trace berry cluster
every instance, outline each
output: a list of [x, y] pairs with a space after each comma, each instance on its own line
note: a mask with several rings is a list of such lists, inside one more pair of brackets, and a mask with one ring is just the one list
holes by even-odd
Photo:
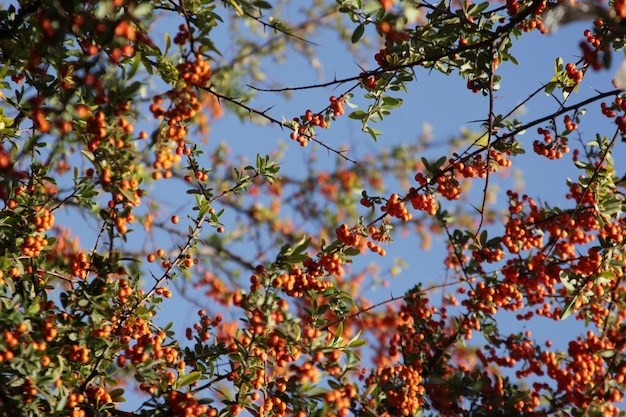
[[461, 188], [459, 182], [456, 180], [451, 172], [449, 172], [442, 175], [438, 175], [435, 179], [437, 186], [436, 191], [445, 198], [450, 201], [457, 200], [460, 198], [461, 192]]
[[30, 222], [34, 227], [34, 234], [26, 237], [20, 245], [20, 248], [23, 255], [29, 257], [34, 257], [39, 256], [48, 244], [48, 240], [43, 233], [51, 229], [54, 225], [54, 217], [49, 208], [40, 206], [34, 208], [34, 212]]
[[362, 86], [366, 89], [370, 91], [375, 90], [378, 86], [380, 79], [380, 78], [374, 75], [367, 76], [365, 73], [361, 73], [360, 78], [360, 82]]
[[211, 68], [210, 63], [199, 54], [196, 54], [196, 61], [187, 60], [179, 64], [177, 68], [183, 81], [189, 86], [193, 86], [204, 87], [209, 84], [211, 76]]
[[306, 110], [304, 115], [302, 118], [296, 117], [292, 119], [294, 130], [290, 135], [291, 139], [296, 141], [303, 147], [307, 146], [309, 140], [315, 139], [315, 134], [314, 127], [319, 127], [324, 129], [328, 128], [329, 124], [331, 118], [335, 118], [341, 115], [345, 114], [344, 104], [346, 99], [345, 96], [338, 98], [334, 96], [329, 97], [330, 105], [322, 112], [318, 113], [314, 113], [309, 109]]
[[171, 391], [166, 397], [172, 417], [192, 417], [204, 415], [209, 415], [214, 416], [217, 414], [216, 410], [211, 409], [215, 413], [210, 413], [209, 407], [204, 404], [200, 404], [191, 392], [183, 393], [179, 391]]
[[438, 209], [438, 205], [436, 201], [432, 195], [426, 191], [422, 193], [412, 186], [409, 190], [409, 200], [413, 208], [417, 210], [423, 211], [430, 215], [435, 215]]
[[189, 28], [186, 24], [182, 24], [178, 26], [178, 31], [173, 40], [174, 44], [182, 46], [186, 44], [191, 38], [191, 34], [189, 30]]
[[387, 231], [387, 227], [383, 225], [378, 228], [372, 225], [367, 229], [372, 240], [367, 242], [367, 246], [372, 252], [377, 253], [381, 256], [385, 256], [387, 251], [375, 242], [389, 242], [390, 238]]
[[328, 275], [334, 275], [339, 277], [343, 276], [344, 272], [342, 265], [343, 262], [340, 256], [337, 252], [332, 253], [323, 253], [319, 258], [317, 262], [318, 265], [325, 270]]
[[334, 389], [326, 393], [324, 397], [325, 402], [331, 406], [335, 411], [334, 415], [338, 417], [346, 417], [350, 415], [351, 399], [357, 396], [357, 392], [353, 385], [348, 384], [341, 389]]
[[[422, 370], [420, 366], [397, 365], [392, 367], [385, 367], [378, 370], [366, 379], [367, 386], [375, 386], [380, 384], [384, 391], [384, 401], [385, 409], [390, 415], [407, 416], [416, 415], [422, 407], [424, 400], [425, 389], [423, 385]], [[403, 387], [399, 390], [397, 387]]]
[[389, 52], [387, 48], [384, 48], [377, 52], [374, 57], [377, 63], [382, 69], [386, 69], [390, 67], [390, 60], [392, 59], [392, 55]]
[[340, 116], [345, 114], [344, 104], [344, 100], [343, 99], [339, 99], [334, 96], [329, 97], [330, 103], [330, 110], [333, 116], [336, 117]]
[[[588, 65], [593, 69], [597, 71], [603, 68], [603, 65], [599, 58], [599, 52], [597, 47], [592, 47], [586, 41], [581, 41], [579, 45], [582, 51], [583, 55], [583, 59], [587, 65]], [[594, 43], [596, 41], [594, 37]]]
[[390, 197], [387, 201], [384, 206], [381, 207], [381, 211], [382, 211], [405, 222], [409, 222], [412, 218], [412, 214], [408, 212], [403, 200], [402, 200], [398, 194], [394, 193]]
[[626, 112], [626, 99], [622, 96], [617, 96], [613, 104], [609, 107], [605, 102], [601, 103], [601, 108], [602, 112], [606, 117], [610, 118], [614, 118], [615, 123], [618, 127], [621, 132], [626, 132], [626, 119], [623, 115], [617, 116], [616, 111]]
[[105, 404], [113, 402], [113, 401], [110, 395], [105, 389], [105, 388], [101, 386], [96, 386], [90, 385], [86, 387], [85, 392], [87, 398], [91, 403], [96, 404]]
[[32, 236], [28, 236], [20, 246], [21, 251], [24, 256], [29, 257], [35, 257], [40, 255], [43, 250], [48, 244], [46, 237], [40, 234], [36, 234]]
[[611, 244], [622, 244], [626, 239], [626, 227], [624, 227], [624, 220], [620, 218], [620, 221], [615, 221], [607, 224], [606, 222], [599, 235], [600, 239]]
[[[556, 140], [554, 140], [552, 135], [548, 129], [538, 128], [537, 131], [540, 135], [543, 135], [543, 141], [535, 140], [533, 143], [533, 148], [534, 152], [551, 160], [562, 158], [564, 154], [569, 152], [568, 141], [566, 137], [558, 136]], [[566, 124], [566, 129], [569, 125], [570, 129], [576, 126], [570, 120]]]
[[564, 121], [565, 129], [569, 131], [572, 131], [577, 130], [578, 126], [576, 122], [575, 124], [572, 120], [571, 116], [567, 115], [565, 116], [564, 117]]
[[310, 259], [302, 263], [307, 270], [304, 271], [294, 264], [288, 273], [281, 274], [272, 280], [272, 286], [275, 288], [282, 288], [289, 296], [296, 297], [302, 297], [306, 292], [311, 290], [321, 292], [332, 286], [331, 282], [325, 281], [319, 281], [316, 277], [321, 276], [325, 269], [329, 274], [336, 273], [344, 273], [337, 258], [334, 262], [332, 257], [325, 256], [323, 265]]
[[162, 331], [156, 334], [146, 333], [135, 339], [136, 343], [126, 348], [123, 355], [118, 356], [118, 365], [123, 367], [128, 359], [133, 365], [138, 365], [146, 361], [150, 357], [162, 360], [166, 363], [171, 365], [175, 364], [178, 358], [178, 352], [174, 347], [168, 346], [161, 346], [166, 337]]
[[578, 69], [575, 64], [571, 63], [567, 63], [569, 64], [566, 64], [565, 68], [568, 78], [572, 80], [575, 84], [579, 84], [582, 80], [584, 76], [584, 71]]
[[506, 2], [506, 6], [507, 12], [509, 16], [515, 16], [519, 12], [520, 6], [519, 2], [516, 0], [507, 0]]
[[361, 240], [364, 236], [364, 232], [362, 231], [362, 227], [356, 226], [349, 228], [347, 224], [344, 223], [335, 229], [337, 239], [347, 246], [357, 247], [360, 246]]
[[489, 247], [487, 248], [476, 249], [472, 251], [472, 255], [475, 260], [480, 263], [484, 262], [491, 263], [499, 262], [505, 257], [505, 253], [499, 248], [493, 248]]
[[570, 192], [565, 195], [566, 199], [571, 199], [575, 201], [579, 204], [585, 206], [592, 206], [597, 203], [593, 193], [591, 188], [591, 184], [587, 186], [584, 186], [579, 183], [573, 182], [570, 186]]
[[[210, 62], [198, 53], [193, 60], [188, 59], [178, 65], [180, 80], [178, 87], [165, 93], [171, 104], [167, 110], [163, 107], [163, 97], [155, 96], [149, 108], [155, 119], [165, 119], [166, 124], [161, 130], [160, 140], [157, 142], [156, 159], [153, 166], [157, 171], [153, 176], [155, 180], [160, 178], [160, 170], [164, 171], [163, 176], [167, 178], [171, 177], [171, 167], [180, 160], [182, 154], [188, 155], [192, 152], [185, 145], [184, 141], [188, 133], [184, 122], [199, 115], [202, 104], [193, 88], [206, 86], [210, 83], [211, 73]], [[173, 141], [177, 145], [173, 150], [170, 145]], [[218, 104], [213, 103], [212, 109]]]
[[406, 41], [410, 38], [409, 32], [405, 31], [398, 31], [389, 21], [385, 20], [378, 24], [378, 28], [380, 32], [385, 38], [385, 46], [388, 47], [392, 46], [395, 44], [400, 44]]
[[86, 347], [77, 345], [70, 345], [68, 355], [69, 360], [82, 363], [82, 364], [86, 364], [89, 362], [91, 354], [90, 350]]
[[40, 206], [35, 208], [35, 215], [33, 219], [33, 223], [36, 227], [36, 232], [44, 232], [51, 229], [54, 225], [54, 216], [51, 212], [49, 208]]
[[592, 46], [595, 48], [599, 48], [601, 44], [602, 40], [602, 36], [593, 35], [589, 29], [584, 30], [584, 36], [586, 37], [586, 41]]

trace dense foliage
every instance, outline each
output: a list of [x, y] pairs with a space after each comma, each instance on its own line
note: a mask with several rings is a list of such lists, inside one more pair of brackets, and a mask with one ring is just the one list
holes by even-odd
[[[567, 0], [439, 1], [350, 0], [299, 2], [183, 0], [24, 1], [4, 3], [0, 11], [0, 297], [0, 415], [57, 416], [393, 416], [617, 416], [626, 386], [626, 314], [624, 189], [612, 157], [626, 133], [626, 95], [608, 81], [583, 98], [576, 98], [590, 73], [605, 71], [623, 52], [626, 4], [621, 0], [602, 5]], [[405, 126], [418, 141], [388, 145], [383, 124], [433, 72], [465, 79], [461, 94], [481, 102], [481, 127], [437, 146], [420, 126]], [[575, 61], [555, 50], [555, 73], [539, 87], [531, 84], [516, 106], [504, 109], [497, 102], [502, 63], [517, 64], [512, 47], [527, 35], [545, 39], [548, 31], [578, 20], [587, 22]], [[541, 200], [533, 197], [540, 190], [499, 189], [492, 187], [519, 165], [521, 177], [528, 174], [530, 156], [578, 173]], [[280, 63], [304, 59], [315, 71], [328, 48], [337, 48], [344, 69], [355, 67], [352, 76], [322, 81], [300, 78], [299, 84], [283, 84]], [[424, 252], [435, 242], [444, 242], [445, 255], [430, 262], [447, 268], [445, 280], [436, 283], [420, 274], [418, 266], [382, 260], [403, 255], [402, 234], [418, 239]], [[286, 139], [280, 144], [244, 135], [230, 145], [211, 140], [212, 124], [228, 119], [233, 131], [252, 125]], [[372, 302], [368, 289], [399, 273], [409, 277], [412, 290]], [[345, 147], [331, 132], [340, 121], [356, 127], [375, 156]], [[270, 102], [288, 100], [295, 94], [310, 95], [310, 108], [281, 114]], [[548, 94], [551, 108], [539, 117], [524, 117], [521, 108]], [[554, 340], [534, 336], [548, 322], [562, 329]], [[281, 166], [294, 149], [308, 157], [286, 170]], [[584, 126], [590, 114], [600, 115], [608, 123]], [[193, 305], [198, 317], [185, 317], [183, 304]], [[527, 329], [509, 329], [511, 318]], [[320, 36], [334, 41], [318, 45]]]

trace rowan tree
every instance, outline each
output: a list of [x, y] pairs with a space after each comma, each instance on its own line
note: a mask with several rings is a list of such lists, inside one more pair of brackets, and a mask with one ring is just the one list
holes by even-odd
[[[234, 0], [74, 1], [27, 0], [4, 3], [0, 14], [0, 285], [0, 415], [9, 416], [444, 416], [618, 416], [626, 384], [626, 317], [624, 188], [618, 158], [626, 130], [625, 69], [615, 70], [624, 46], [626, 4], [551, 0], [463, 1], [337, 0], [306, 3]], [[403, 126], [416, 141], [397, 144], [385, 136], [386, 123], [433, 73], [464, 81], [459, 101], [450, 100], [451, 116], [479, 109], [482, 118], [452, 137], [439, 137], [418, 125]], [[533, 35], [541, 49], [554, 31], [580, 20], [576, 57], [553, 50], [554, 72], [539, 86], [504, 77], [501, 67], [519, 64], [513, 46]], [[427, 268], [446, 268], [439, 280], [421, 274], [426, 268], [396, 260], [408, 237], [421, 244], [412, 251], [433, 251]], [[292, 73], [298, 83], [285, 83], [286, 71], [279, 65], [299, 60], [323, 74], [328, 68], [352, 72], [332, 79], [306, 79]], [[552, 172], [576, 172], [548, 189], [522, 188], [538, 159]], [[395, 274], [410, 282], [409, 291], [374, 300], [368, 288], [386, 286]], [[501, 105], [500, 87], [518, 83], [526, 92]], [[220, 120], [228, 120], [232, 140], [220, 143], [211, 133]], [[360, 139], [346, 147], [337, 126], [350, 126]], [[550, 326], [561, 330], [550, 339], [537, 336], [537, 330]], [[320, 57], [331, 49], [342, 60], [323, 63]], [[296, 94], [310, 105], [299, 110], [290, 104]], [[198, 312], [195, 318], [167, 312], [191, 308]], [[544, 99], [541, 114], [521, 112]], [[285, 140], [258, 140], [261, 129]], [[585, 83], [594, 74], [604, 74], [602, 85]]]

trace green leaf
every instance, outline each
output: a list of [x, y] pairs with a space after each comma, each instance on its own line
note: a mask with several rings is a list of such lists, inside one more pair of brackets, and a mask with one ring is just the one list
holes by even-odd
[[368, 126], [365, 129], [366, 132], [369, 133], [372, 138], [376, 143], [377, 141], [378, 136], [382, 134], [382, 132], [376, 129], [375, 129]]
[[382, 99], [384, 106], [385, 109], [391, 109], [399, 107], [403, 104], [403, 100], [399, 98], [396, 98], [387, 96]]
[[132, 192], [130, 190], [119, 188], [119, 191], [128, 201], [133, 202], [135, 199]]
[[572, 284], [570, 279], [566, 272], [562, 271], [560, 273], [560, 279], [562, 284], [565, 288], [570, 294], [574, 292], [575, 290], [575, 286], [573, 285]]
[[367, 341], [363, 339], [358, 339], [360, 340], [357, 340], [350, 342], [348, 346], [351, 348], [358, 348], [363, 346], [367, 344]]
[[615, 279], [616, 279], [616, 273], [613, 271], [604, 271], [599, 274], [599, 278], [611, 281]]
[[555, 66], [554, 70], [556, 74], [557, 74], [563, 71], [564, 70], [563, 59], [560, 57], [559, 57], [555, 59]]
[[339, 323], [336, 330], [335, 335], [335, 340], [338, 340], [341, 336], [343, 332], [343, 322], [339, 322]]
[[310, 256], [302, 254], [295, 254], [288, 256], [286, 259], [286, 261], [292, 264], [295, 264], [303, 262], [310, 258]]
[[128, 77], [129, 79], [133, 77], [136, 73], [141, 63], [141, 52], [138, 51], [132, 61], [132, 64], [130, 69], [128, 73]]
[[165, 48], [164, 55], [167, 55], [169, 51], [171, 44], [171, 38], [169, 34], [169, 33], [166, 32], [165, 35], [165, 41], [166, 43]]
[[358, 42], [363, 35], [365, 26], [362, 22], [355, 29], [352, 35], [351, 40], [353, 44]]
[[261, 9], [272, 9], [272, 8], [271, 4], [265, 1], [261, 0], [258, 0], [253, 2], [253, 5]]
[[202, 375], [201, 373], [197, 371], [193, 371], [179, 380], [176, 385], [178, 389], [179, 388], [192, 384], [200, 379]]
[[467, 15], [474, 17], [478, 17], [478, 15], [484, 11], [489, 7], [489, 3], [487, 2], [482, 2], [475, 4], [471, 5], [467, 11]]
[[367, 344], [366, 340], [360, 339], [359, 338], [361, 335], [361, 331], [358, 331], [356, 335], [352, 338], [348, 344], [348, 347], [355, 348], [357, 348]]
[[368, 115], [365, 111], [361, 110], [356, 110], [349, 114], [349, 118], [357, 120], [361, 120], [365, 119]]
[[27, 309], [26, 312], [27, 315], [30, 316], [37, 314], [40, 310], [40, 296], [37, 296], [30, 305]]
[[312, 388], [306, 391], [306, 394], [307, 398], [322, 398], [330, 391], [326, 388], [325, 388], [317, 386], [313, 386]]
[[243, 10], [239, 4], [234, 0], [228, 0], [228, 2], [235, 11], [235, 13], [239, 16], [243, 16], [244, 14]]
[[599, 350], [599, 355], [604, 358], [607, 359], [613, 358], [615, 356], [616, 352], [614, 349], [604, 349], [600, 351]]
[[547, 83], [544, 89], [546, 95], [551, 95], [555, 89], [558, 85], [558, 82], [554, 81], [551, 81]]
[[295, 246], [293, 249], [293, 253], [301, 253], [307, 249], [309, 247], [311, 239], [307, 236], [305, 234]]
[[382, 9], [382, 6], [380, 1], [371, 1], [366, 3], [362, 9], [362, 12], [370, 16], [374, 15], [377, 12]]
[[574, 310], [574, 307], [576, 303], [579, 298], [579, 296], [577, 295], [565, 305], [559, 316], [560, 320], [564, 320], [565, 319], [570, 315], [571, 315]]
[[140, 17], [145, 16], [152, 12], [152, 3], [150, 2], [142, 2], [136, 6], [133, 10], [133, 15], [136, 17]]
[[354, 247], [347, 247], [343, 252], [345, 255], [350, 256], [356, 256], [360, 254], [360, 250], [358, 248]]
[[123, 396], [123, 395], [125, 391], [121, 388], [117, 388], [110, 391], [109, 394], [113, 402], [125, 402], [126, 400]]

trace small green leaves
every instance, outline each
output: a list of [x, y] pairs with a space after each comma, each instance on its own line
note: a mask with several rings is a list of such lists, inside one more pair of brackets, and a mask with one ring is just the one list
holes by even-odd
[[303, 252], [309, 247], [310, 243], [310, 238], [306, 236], [303, 236], [300, 241], [295, 244], [292, 248], [290, 245], [283, 245], [280, 250], [279, 254], [277, 257], [277, 264], [282, 267], [282, 266], [296, 264], [300, 263], [311, 258]]
[[271, 186], [274, 182], [280, 180], [281, 177], [278, 173], [280, 169], [279, 164], [271, 160], [269, 155], [262, 157], [259, 155], [257, 155], [256, 162], [256, 171], [266, 179]]
[[[389, 96], [380, 96], [376, 98], [375, 103], [369, 106], [367, 112], [360, 110], [355, 110], [349, 114], [349, 118], [356, 120], [360, 120], [362, 123], [362, 131], [368, 133], [375, 142], [378, 138], [382, 133], [380, 130], [375, 129], [368, 125], [369, 121], [375, 123], [384, 119], [385, 116], [391, 114], [391, 110], [398, 108], [404, 103], [402, 99]], [[375, 97], [369, 93], [366, 97], [370, 98]]]
[[278, 175], [280, 168], [276, 162], [270, 160], [269, 154], [264, 157], [258, 154], [256, 158], [256, 168], [249, 165], [244, 168], [245, 171], [250, 171], [254, 173], [253, 175], [245, 174], [234, 167], [235, 178], [237, 183], [231, 190], [233, 192], [238, 193], [242, 191], [246, 191], [252, 183], [252, 179], [260, 175], [264, 177], [271, 186], [274, 182], [280, 179], [280, 175]]

